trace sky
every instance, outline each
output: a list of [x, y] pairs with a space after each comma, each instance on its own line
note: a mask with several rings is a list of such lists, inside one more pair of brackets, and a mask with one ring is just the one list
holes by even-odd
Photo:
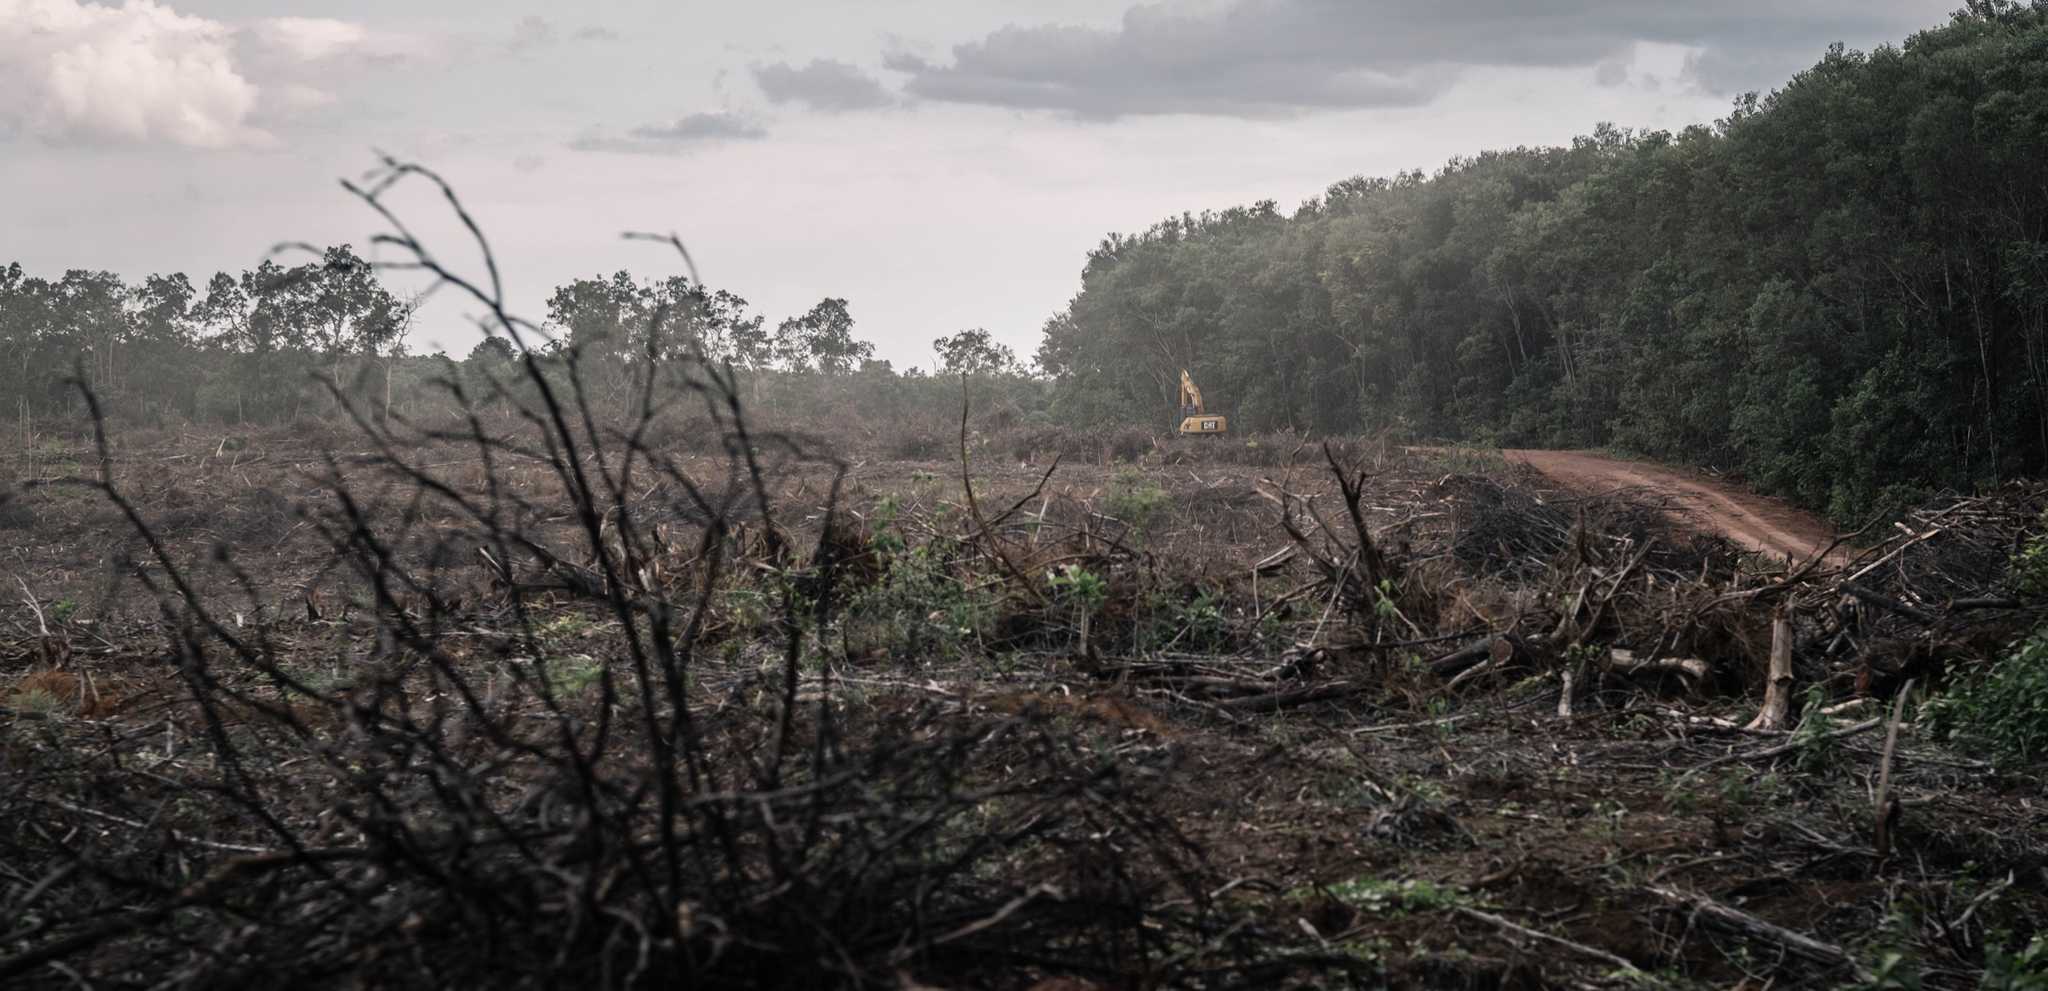
[[[830, 296], [847, 299], [859, 333], [899, 367], [932, 366], [932, 338], [980, 326], [1029, 357], [1044, 321], [1074, 296], [1086, 254], [1111, 232], [1135, 232], [1166, 216], [1273, 199], [1288, 209], [1347, 177], [1434, 168], [1480, 150], [1566, 143], [1598, 124], [1675, 129], [1720, 118], [1739, 94], [1777, 87], [1837, 42], [1865, 51], [1943, 22], [1958, 0], [1030, 0], [832, 0], [825, 2], [330, 0], [0, 0], [0, 259], [52, 278], [71, 268], [206, 276], [253, 267], [281, 244], [351, 244], [377, 258], [369, 238], [389, 228], [339, 181], [367, 175], [385, 154], [432, 168], [451, 183], [492, 244], [515, 312], [538, 322], [556, 285], [625, 269], [647, 278], [685, 272], [673, 250], [619, 236], [629, 230], [678, 235], [707, 285], [740, 294], [773, 323]], [[407, 185], [385, 201], [456, 270], [481, 275], [480, 259], [439, 197]], [[423, 308], [411, 346], [464, 355], [479, 337], [476, 304], [442, 291]], [[404, 272], [386, 277], [401, 292], [422, 287]]]

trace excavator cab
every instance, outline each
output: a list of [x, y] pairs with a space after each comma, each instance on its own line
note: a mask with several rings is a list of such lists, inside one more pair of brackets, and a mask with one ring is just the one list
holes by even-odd
[[1219, 414], [1208, 414], [1205, 409], [1202, 394], [1184, 368], [1180, 375], [1179, 404], [1181, 408], [1181, 419], [1178, 433], [1186, 435], [1222, 434], [1228, 431], [1227, 417]]

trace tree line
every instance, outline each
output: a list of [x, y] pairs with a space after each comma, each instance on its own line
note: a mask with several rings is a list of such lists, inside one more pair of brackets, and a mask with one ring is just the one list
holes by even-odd
[[[270, 260], [238, 275], [217, 274], [201, 288], [183, 273], [150, 276], [131, 286], [113, 273], [74, 269], [53, 280], [29, 275], [18, 262], [0, 269], [0, 397], [8, 397], [0, 415], [45, 421], [78, 412], [80, 397], [71, 382], [81, 374], [108, 410], [126, 421], [153, 424], [180, 421], [270, 425], [335, 413], [339, 401], [327, 383], [377, 413], [394, 400], [417, 401], [453, 370], [480, 386], [523, 353], [504, 335], [486, 336], [462, 360], [411, 355], [406, 344], [419, 304], [382, 286], [373, 267], [344, 244], [293, 267]], [[843, 379], [833, 395], [895, 379], [929, 378], [918, 368], [899, 374], [858, 335], [847, 300], [833, 297], [772, 326], [740, 296], [677, 277], [646, 281], [621, 273], [571, 281], [549, 296], [543, 337], [523, 342], [535, 359], [564, 373], [572, 354], [587, 387], [623, 402], [648, 362], [672, 363], [690, 357], [728, 364], [757, 378]], [[1014, 352], [977, 327], [933, 341], [937, 371], [1001, 377], [1015, 389], [1026, 382]]]
[[1457, 159], [1436, 173], [1348, 179], [1287, 215], [1271, 202], [1168, 219], [1135, 236], [1110, 235], [1087, 259], [1078, 296], [1047, 323], [1037, 361], [1053, 381], [1055, 415], [1072, 420], [1162, 421], [1182, 366], [1241, 427], [1340, 433], [1383, 431], [1511, 445], [1614, 448], [1741, 472], [1758, 486], [1847, 517], [1933, 487], [1976, 485], [2043, 469], [2048, 444], [2048, 4], [1975, 1], [1944, 25], [1865, 54], [1836, 48], [1773, 94], [1740, 98], [1726, 119], [1674, 133], [1601, 128], [1563, 148], [1520, 148]]

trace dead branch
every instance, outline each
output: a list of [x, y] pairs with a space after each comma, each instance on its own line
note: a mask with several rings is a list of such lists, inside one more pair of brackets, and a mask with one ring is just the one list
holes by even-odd
[[1769, 943], [1787, 952], [1824, 967], [1849, 969], [1858, 980], [1869, 981], [1872, 977], [1850, 954], [1838, 947], [1771, 923], [1718, 902], [1707, 896], [1659, 886], [1650, 886], [1647, 891], [1687, 910], [1691, 918], [1708, 922], [1716, 927], [1749, 939]]

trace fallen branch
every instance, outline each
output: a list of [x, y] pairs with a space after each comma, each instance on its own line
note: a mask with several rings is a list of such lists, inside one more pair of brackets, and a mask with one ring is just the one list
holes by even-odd
[[1366, 693], [1372, 686], [1343, 682], [1334, 682], [1328, 684], [1213, 701], [1213, 705], [1226, 709], [1242, 709], [1256, 711], [1274, 711], [1310, 703], [1350, 697]]
[[1859, 981], [1870, 981], [1873, 977], [1844, 950], [1720, 903], [1704, 895], [1651, 885], [1646, 891], [1687, 908], [1693, 916], [1750, 939], [1772, 943], [1790, 953], [1824, 966], [1849, 968]]
[[1931, 613], [1883, 595], [1852, 582], [1844, 581], [1840, 586], [1842, 591], [1862, 601], [1905, 617], [1925, 626], [1934, 626], [1940, 621]]
[[1508, 932], [1524, 937], [1554, 944], [1571, 950], [1582, 955], [1603, 961], [1628, 973], [1637, 974], [1642, 973], [1638, 967], [1627, 959], [1603, 950], [1567, 939], [1525, 927], [1499, 916], [1467, 907], [1459, 906], [1455, 910], [1458, 914], [1490, 924]]
[[1874, 802], [1874, 847], [1880, 861], [1890, 855], [1892, 829], [1901, 813], [1899, 802], [1890, 795], [1890, 780], [1900, 725], [1906, 701], [1914, 680], [1909, 678], [1895, 699], [1880, 768], [1879, 781]]
[[1830, 731], [1810, 739], [1794, 739], [1784, 743], [1754, 751], [1730, 754], [1709, 760], [1677, 779], [1681, 782], [1708, 769], [1730, 763], [1771, 758], [1796, 750], [1816, 741], [1839, 739], [1869, 731], [1882, 723], [1883, 718], [1874, 718], [1843, 728]]

